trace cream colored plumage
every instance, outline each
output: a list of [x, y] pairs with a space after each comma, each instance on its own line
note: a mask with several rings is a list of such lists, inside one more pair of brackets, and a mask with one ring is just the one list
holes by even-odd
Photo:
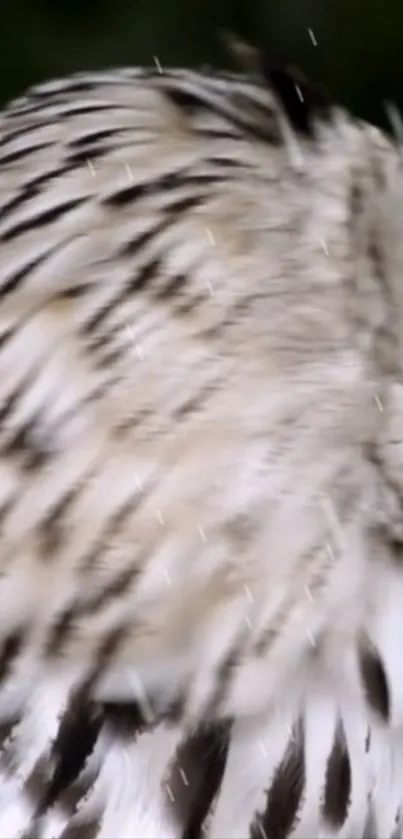
[[203, 824], [209, 839], [324, 836], [391, 836], [398, 826], [403, 774], [401, 665], [403, 660], [403, 529], [401, 295], [401, 161], [398, 146], [379, 131], [333, 108], [323, 117], [301, 126], [280, 87], [237, 75], [125, 70], [62, 79], [33, 89], [0, 115], [0, 662], [0, 718], [4, 726], [0, 836], [196, 838]]

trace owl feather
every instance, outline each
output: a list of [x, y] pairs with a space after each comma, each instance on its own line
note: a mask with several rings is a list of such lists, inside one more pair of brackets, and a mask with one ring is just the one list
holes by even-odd
[[399, 836], [403, 793], [403, 551], [402, 160], [399, 142], [334, 105], [293, 70], [261, 58], [243, 73], [129, 69], [80, 74], [35, 86], [0, 113], [0, 838], [126, 839], [285, 839]]

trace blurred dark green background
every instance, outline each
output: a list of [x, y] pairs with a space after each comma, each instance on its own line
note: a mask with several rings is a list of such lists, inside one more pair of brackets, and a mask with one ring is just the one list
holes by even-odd
[[197, 66], [204, 65], [233, 66], [220, 45], [216, 32], [223, 27], [229, 28], [258, 45], [299, 65], [311, 78], [324, 83], [333, 97], [359, 114], [379, 123], [385, 123], [383, 101], [392, 98], [403, 112], [403, 0], [284, 0], [0, 0], [0, 103], [21, 92], [28, 84], [75, 70], [144, 63], [151, 64], [155, 55], [163, 66], [176, 65]]

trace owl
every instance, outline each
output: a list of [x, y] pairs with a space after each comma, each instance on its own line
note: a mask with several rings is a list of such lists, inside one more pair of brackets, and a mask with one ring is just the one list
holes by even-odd
[[389, 135], [335, 106], [295, 72], [259, 57], [238, 73], [159, 68], [83, 73], [37, 85], [0, 112], [0, 839], [365, 839], [400, 837], [403, 772], [403, 175], [400, 129]]

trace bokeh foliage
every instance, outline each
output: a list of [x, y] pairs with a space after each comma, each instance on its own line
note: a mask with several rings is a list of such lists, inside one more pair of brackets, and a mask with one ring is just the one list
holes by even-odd
[[[245, 38], [296, 63], [313, 78], [325, 83], [332, 96], [358, 113], [378, 122], [384, 122], [383, 101], [391, 98], [403, 111], [403, 0], [306, 0], [0, 0], [0, 103], [21, 92], [27, 85], [72, 71], [132, 64], [151, 64], [155, 55], [163, 65], [199, 66], [205, 64], [232, 66], [217, 37], [218, 30], [223, 27], [232, 29]], [[318, 46], [314, 46], [308, 31], [313, 30]]]

